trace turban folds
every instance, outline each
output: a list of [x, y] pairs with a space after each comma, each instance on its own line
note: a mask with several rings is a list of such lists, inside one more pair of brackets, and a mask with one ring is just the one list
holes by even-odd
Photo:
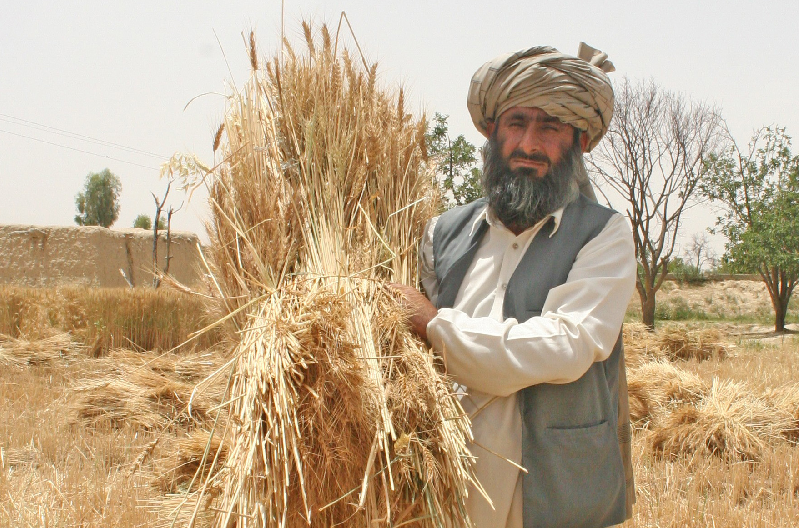
[[518, 106], [540, 108], [548, 114], [587, 133], [589, 139], [587, 150], [593, 149], [607, 130], [613, 113], [613, 89], [605, 72], [615, 71], [612, 63], [607, 60], [607, 55], [581, 42], [578, 57], [566, 55], [551, 47], [539, 46], [515, 53], [502, 55], [484, 64], [474, 75], [470, 85], [467, 104], [474, 124], [481, 133], [487, 137], [487, 122], [494, 121], [507, 109]]

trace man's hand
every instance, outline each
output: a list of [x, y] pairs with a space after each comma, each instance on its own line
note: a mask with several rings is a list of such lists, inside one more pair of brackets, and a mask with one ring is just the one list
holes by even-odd
[[401, 284], [393, 283], [389, 285], [393, 290], [400, 294], [402, 298], [402, 304], [409, 310], [410, 314], [408, 320], [413, 331], [421, 338], [427, 342], [427, 325], [437, 314], [437, 310], [433, 304], [429, 301], [425, 295], [413, 287]]

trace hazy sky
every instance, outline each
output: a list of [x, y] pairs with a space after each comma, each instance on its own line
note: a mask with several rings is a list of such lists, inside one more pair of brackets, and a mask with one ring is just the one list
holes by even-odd
[[[280, 1], [85, 1], [57, 2], [4, 0], [0, 25], [0, 223], [73, 225], [74, 199], [88, 173], [108, 168], [122, 179], [122, 210], [115, 227], [129, 227], [138, 213], [154, 214], [151, 191], [162, 194], [165, 184], [157, 179], [159, 165], [175, 151], [191, 152], [212, 162], [211, 143], [225, 107], [222, 95], [247, 78], [249, 68], [241, 33], [255, 28], [261, 54], [273, 54], [282, 27]], [[785, 126], [799, 140], [799, 0], [742, 1], [528, 1], [337, 1], [285, 0], [285, 29], [291, 40], [300, 37], [299, 21], [303, 18], [337, 24], [341, 10], [345, 10], [368, 59], [379, 61], [383, 84], [406, 86], [417, 109], [450, 114], [450, 132], [480, 144], [483, 138], [474, 130], [464, 104], [470, 77], [482, 63], [498, 54], [544, 43], [574, 55], [581, 40], [608, 53], [617, 69], [610, 77], [653, 78], [664, 87], [719, 106], [737, 140], [744, 145], [755, 128], [769, 124]], [[173, 220], [175, 228], [200, 232], [207, 206], [196, 197], [190, 211], [179, 213]], [[712, 224], [709, 211], [693, 209], [686, 234]]]

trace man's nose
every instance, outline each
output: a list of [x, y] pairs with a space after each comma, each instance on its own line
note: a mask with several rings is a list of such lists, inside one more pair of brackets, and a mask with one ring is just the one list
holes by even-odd
[[532, 125], [526, 126], [526, 128], [520, 140], [518, 147], [528, 155], [541, 150], [540, 138], [536, 128]]

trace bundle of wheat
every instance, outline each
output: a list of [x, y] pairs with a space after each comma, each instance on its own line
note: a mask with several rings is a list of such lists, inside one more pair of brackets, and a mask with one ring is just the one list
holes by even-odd
[[[181, 489], [189, 488], [196, 490], [207, 476], [203, 472], [210, 467], [210, 464], [216, 457], [220, 465], [224, 464], [227, 456], [227, 446], [223, 443], [218, 435], [213, 435], [211, 431], [203, 429], [195, 429], [185, 436], [170, 442], [168, 449], [163, 450], [164, 456], [156, 464], [161, 470], [152, 482], [163, 491], [169, 493], [175, 493]], [[220, 492], [217, 488], [216, 493]]]
[[625, 361], [628, 368], [634, 368], [639, 366], [647, 361], [660, 357], [661, 353], [659, 346], [656, 341], [654, 332], [642, 323], [625, 323], [623, 326], [623, 337]]
[[779, 387], [768, 390], [765, 395], [765, 399], [772, 405], [783, 412], [792, 417], [793, 425], [784, 432], [785, 436], [792, 441], [799, 441], [799, 383], [790, 383]]
[[667, 361], [662, 360], [645, 363], [639, 367], [631, 370], [628, 375], [628, 387], [631, 421], [641, 424], [654, 420], [670, 407], [684, 403], [689, 403], [693, 404], [699, 402], [707, 392], [709, 386], [700, 378], [694, 374], [676, 367]]
[[57, 333], [47, 338], [33, 340], [17, 339], [0, 334], [0, 364], [6, 366], [28, 366], [50, 364], [58, 360], [66, 358], [84, 349], [80, 344], [74, 342], [68, 333]]
[[323, 26], [315, 39], [310, 26], [303, 24], [308, 50], [301, 55], [284, 43], [281, 54], [259, 69], [252, 33], [249, 41], [253, 74], [241, 92], [230, 97], [224, 125], [223, 160], [212, 173], [211, 200], [214, 214], [211, 250], [215, 282], [240, 330], [230, 391], [230, 420], [221, 432], [227, 451], [224, 466], [217, 460], [202, 468], [206, 480], [192, 496], [196, 513], [208, 502], [207, 489], [223, 490], [213, 504], [216, 526], [369, 526], [374, 525], [469, 526], [464, 502], [472, 476], [468, 421], [433, 358], [408, 329], [401, 306], [385, 282], [417, 283], [416, 249], [425, 221], [436, 212], [437, 196], [425, 163], [425, 121], [406, 114], [402, 89], [395, 93], [378, 87], [376, 66], [353, 58]]
[[[192, 399], [195, 385], [184, 380], [175, 372], [181, 362], [173, 361], [170, 369], [163, 368], [168, 363], [159, 355], [117, 350], [106, 361], [109, 365], [100, 376], [77, 383], [72, 389], [76, 396], [70, 400], [70, 411], [73, 420], [91, 426], [106, 424], [117, 426], [127, 424], [150, 429], [161, 429], [173, 423], [201, 424], [211, 421], [210, 410], [221, 403], [224, 387], [213, 386]], [[205, 355], [195, 354], [188, 358], [181, 358], [181, 361], [189, 361], [193, 358], [204, 358]], [[189, 401], [193, 404], [189, 410]]]
[[756, 397], [741, 383], [714, 380], [710, 390], [696, 406], [683, 405], [667, 415], [652, 434], [652, 445], [654, 450], [664, 456], [676, 456], [682, 454], [714, 455], [733, 461], [737, 460], [752, 461], [759, 460], [766, 445], [781, 438], [792, 425], [790, 416], [768, 404], [763, 398]]
[[685, 360], [692, 359], [703, 361], [711, 358], [724, 359], [728, 354], [729, 345], [724, 344], [720, 333], [717, 329], [711, 328], [689, 329], [683, 326], [667, 326], [658, 332], [656, 341], [658, 346], [668, 358]]
[[118, 348], [110, 350], [105, 358], [100, 359], [94, 363], [106, 363], [109, 371], [121, 373], [123, 369], [143, 368], [168, 377], [187, 382], [196, 382], [205, 378], [215, 371], [227, 361], [222, 349], [212, 349], [201, 351], [189, 351], [160, 353], [151, 351], [139, 351]]

